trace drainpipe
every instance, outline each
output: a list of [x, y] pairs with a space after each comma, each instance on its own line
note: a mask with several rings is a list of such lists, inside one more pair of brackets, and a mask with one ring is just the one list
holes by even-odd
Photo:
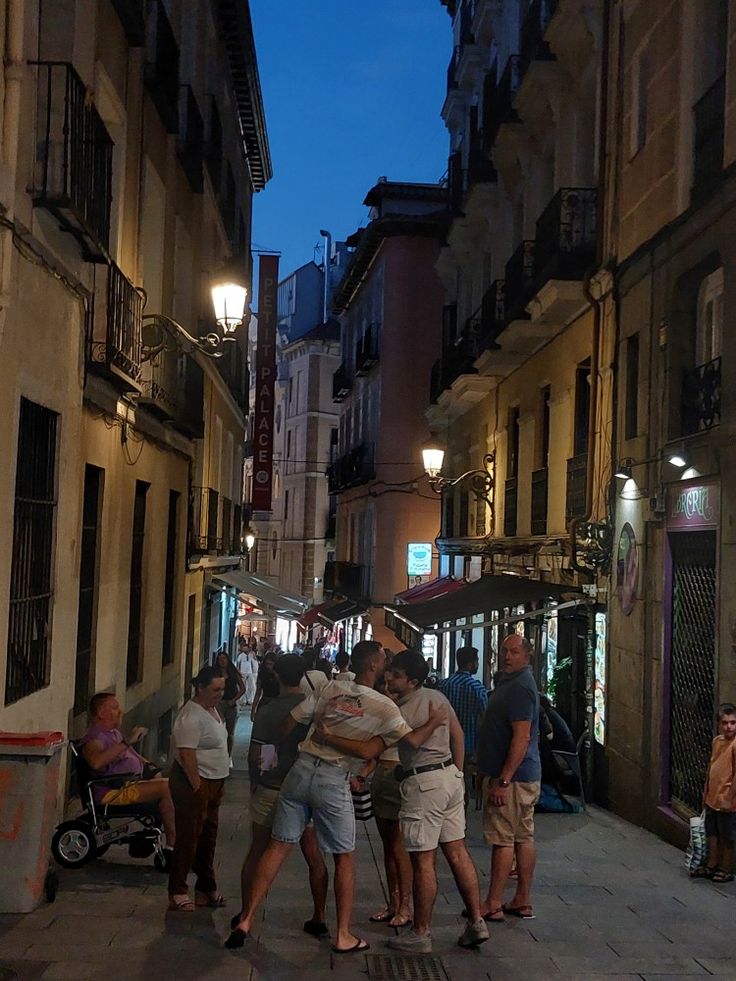
[[[4, 218], [9, 223], [13, 223], [20, 120], [21, 86], [25, 70], [23, 55], [23, 33], [25, 0], [8, 0], [6, 7], [5, 60], [2, 134], [2, 165], [6, 182], [7, 201], [2, 203], [5, 207]], [[0, 231], [0, 342], [4, 331], [5, 319], [10, 300], [9, 287], [12, 274], [13, 234], [12, 224], [4, 225]]]

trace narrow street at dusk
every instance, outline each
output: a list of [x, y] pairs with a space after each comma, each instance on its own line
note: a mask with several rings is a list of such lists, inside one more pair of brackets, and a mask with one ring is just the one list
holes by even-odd
[[[557, 977], [571, 981], [649, 981], [717, 975], [719, 981], [736, 980], [736, 952], [733, 945], [736, 886], [687, 879], [681, 851], [593, 806], [586, 814], [538, 814], [539, 863], [535, 888], [535, 919], [527, 922], [511, 919], [491, 926], [491, 940], [476, 951], [460, 951], [455, 943], [462, 929], [461, 902], [443, 859], [438, 859], [440, 888], [433, 926], [434, 959], [399, 957], [394, 968], [419, 981], [542, 981]], [[114, 858], [114, 851], [78, 872], [62, 871], [57, 901], [25, 916], [0, 916], [0, 977], [5, 981], [132, 981], [192, 979], [295, 981], [300, 978], [385, 979], [386, 963], [395, 959], [384, 944], [395, 930], [367, 922], [369, 915], [384, 904], [381, 846], [373, 821], [359, 827], [357, 884], [353, 927], [372, 944], [369, 953], [340, 959], [331, 953], [329, 943], [307, 937], [300, 927], [309, 913], [306, 868], [298, 851], [292, 857], [264, 905], [253, 938], [242, 951], [228, 952], [221, 946], [229, 930], [228, 920], [237, 907], [238, 875], [249, 832], [247, 781], [239, 770], [228, 783], [221, 821], [218, 875], [229, 904], [222, 910], [186, 914], [166, 913], [166, 880], [146, 863]], [[489, 849], [482, 844], [478, 812], [471, 809], [469, 840], [472, 856], [481, 875], [481, 892], [487, 887]], [[327, 922], [334, 925], [334, 903], [329, 895]], [[244, 762], [244, 742], [236, 750], [236, 765]]]

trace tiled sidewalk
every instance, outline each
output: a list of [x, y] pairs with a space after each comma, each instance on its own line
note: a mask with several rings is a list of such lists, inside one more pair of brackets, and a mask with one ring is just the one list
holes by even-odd
[[[328, 942], [319, 942], [302, 933], [301, 925], [310, 912], [305, 867], [298, 852], [291, 857], [263, 907], [255, 937], [242, 951], [228, 952], [222, 947], [230, 916], [238, 907], [238, 871], [247, 845], [249, 823], [247, 782], [242, 771], [248, 724], [241, 721], [235, 775], [228, 784], [219, 837], [220, 888], [230, 899], [227, 909], [186, 914], [166, 913], [166, 880], [146, 862], [131, 862], [119, 848], [77, 873], [61, 871], [61, 887], [56, 902], [25, 916], [0, 916], [0, 981], [42, 979], [118, 981], [167, 981], [171, 979], [273, 979], [364, 978], [374, 956], [390, 957], [384, 942], [394, 931], [366, 922], [370, 913], [383, 903], [380, 841], [372, 823], [360, 828], [354, 929], [371, 942], [369, 956], [334, 958]], [[733, 930], [736, 894], [734, 887], [689, 880], [682, 868], [682, 854], [656, 838], [592, 807], [587, 815], [542, 815], [538, 817], [539, 862], [534, 902], [537, 919], [491, 925], [491, 940], [477, 951], [462, 951], [455, 945], [462, 928], [460, 902], [444, 859], [438, 861], [440, 888], [433, 928], [435, 952], [452, 981], [536, 981], [557, 977], [582, 981], [716, 976], [736, 980], [736, 943]], [[478, 814], [471, 812], [469, 842], [485, 889], [490, 854], [481, 841]], [[392, 970], [408, 966], [392, 959]]]

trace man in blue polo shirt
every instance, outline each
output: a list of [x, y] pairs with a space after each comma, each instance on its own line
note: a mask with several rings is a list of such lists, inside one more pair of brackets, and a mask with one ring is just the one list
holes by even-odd
[[[488, 895], [480, 910], [487, 922], [502, 920], [505, 914], [526, 918], [533, 918], [530, 896], [536, 858], [534, 835], [534, 806], [539, 797], [541, 774], [538, 740], [539, 696], [530, 665], [532, 649], [526, 638], [514, 633], [503, 639], [500, 657], [501, 674], [497, 686], [489, 697], [487, 709], [479, 729], [477, 751], [478, 771], [484, 777], [483, 798], [483, 830], [486, 843], [492, 846], [491, 874]], [[516, 893], [508, 904], [503, 905], [503, 893], [515, 855], [517, 860], [518, 876]]]
[[465, 771], [466, 805], [470, 779], [470, 772], [474, 766], [479, 722], [487, 706], [488, 694], [482, 683], [475, 677], [479, 667], [478, 649], [470, 646], [464, 646], [457, 649], [456, 655], [457, 670], [446, 679], [440, 683], [439, 690], [448, 700], [452, 706], [463, 730], [465, 749]]

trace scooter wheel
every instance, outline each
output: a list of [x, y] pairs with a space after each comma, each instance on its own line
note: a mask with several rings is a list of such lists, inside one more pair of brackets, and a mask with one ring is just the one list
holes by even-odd
[[65, 868], [79, 868], [95, 857], [97, 853], [93, 831], [88, 825], [81, 821], [68, 821], [59, 825], [52, 839], [51, 850], [56, 861]]

